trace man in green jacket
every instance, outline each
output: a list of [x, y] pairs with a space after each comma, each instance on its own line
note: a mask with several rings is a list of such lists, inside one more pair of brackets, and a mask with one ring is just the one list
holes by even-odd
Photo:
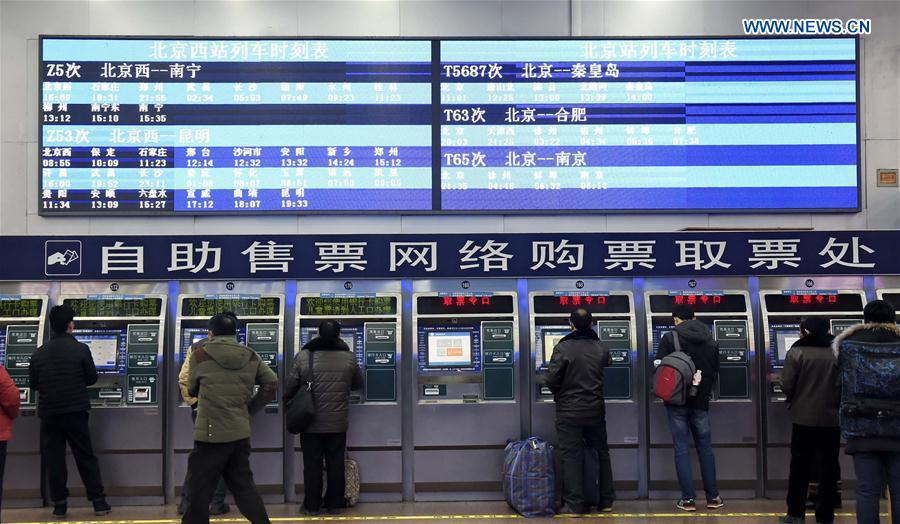
[[[209, 325], [209, 339], [205, 345], [194, 349], [190, 359], [188, 386], [189, 393], [199, 399], [194, 431], [194, 447], [189, 457], [185, 485], [188, 501], [182, 524], [207, 524], [209, 520], [209, 504], [220, 476], [224, 479], [241, 513], [253, 524], [266, 524], [270, 522], [264, 505], [254, 483], [249, 461], [250, 451], [250, 416], [260, 410], [274, 397], [277, 390], [277, 376], [252, 349], [236, 342], [237, 320], [232, 314], [218, 314], [211, 318]], [[258, 393], [254, 394], [254, 385], [259, 385]]]

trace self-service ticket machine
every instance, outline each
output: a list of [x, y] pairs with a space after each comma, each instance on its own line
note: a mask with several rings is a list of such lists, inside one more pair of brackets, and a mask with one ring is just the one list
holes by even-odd
[[[884, 300], [893, 306], [896, 310], [900, 311], [900, 278], [896, 277], [875, 277], [876, 294], [876, 298], [880, 300]], [[898, 312], [897, 319], [900, 324], [900, 312]]]
[[260, 494], [268, 501], [284, 501], [284, 452], [285, 432], [279, 403], [283, 378], [282, 367], [285, 297], [283, 283], [212, 283], [192, 282], [181, 284], [181, 293], [178, 297], [175, 330], [175, 342], [171, 349], [174, 364], [170, 370], [172, 386], [168, 391], [174, 407], [170, 427], [173, 461], [169, 473], [171, 485], [177, 495], [181, 492], [186, 471], [188, 454], [193, 446], [193, 425], [190, 408], [183, 402], [178, 388], [177, 377], [187, 351], [192, 344], [208, 338], [208, 321], [213, 315], [226, 311], [234, 312], [238, 318], [237, 340], [254, 349], [260, 357], [279, 377], [279, 390], [277, 396], [266, 408], [251, 418], [251, 465]]
[[[712, 279], [704, 282], [697, 281], [695, 287], [674, 281], [648, 281], [645, 296], [648, 336], [648, 384], [652, 384], [655, 357], [661, 337], [675, 328], [671, 310], [679, 304], [692, 308], [697, 319], [707, 324], [720, 349], [720, 370], [709, 412], [713, 447], [716, 458], [718, 488], [728, 497], [746, 498], [756, 496], [758, 489], [758, 421], [754, 341], [751, 300], [744, 281], [737, 279]], [[661, 402], [653, 399], [649, 404], [649, 481], [651, 498], [679, 496], [675, 469], [671, 435], [665, 410]], [[700, 471], [696, 458], [692, 452], [694, 478], [699, 487]]]
[[[90, 388], [92, 441], [100, 462], [107, 494], [126, 503], [158, 504], [164, 501], [164, 447], [162, 397], [163, 360], [162, 355], [167, 307], [167, 283], [100, 283], [65, 282], [60, 285], [59, 303], [72, 307], [75, 313], [73, 336], [89, 347], [99, 376], [98, 382]], [[70, 486], [78, 476], [69, 475]], [[76, 471], [72, 462], [69, 471]]]
[[[762, 279], [760, 286], [760, 300], [763, 340], [766, 350], [763, 374], [766, 378], [764, 395], [766, 399], [764, 410], [765, 436], [765, 459], [764, 468], [765, 492], [767, 497], [779, 497], [786, 493], [789, 473], [791, 432], [792, 424], [781, 386], [781, 375], [786, 355], [793, 343], [801, 338], [799, 327], [801, 320], [808, 316], [824, 316], [830, 320], [831, 332], [836, 335], [862, 320], [862, 311], [866, 302], [862, 278], [844, 277], [822, 277], [814, 279], [814, 287], [807, 287], [807, 279]], [[844, 489], [852, 489], [854, 468], [847, 456], [841, 453], [841, 467]]]
[[[399, 281], [352, 282], [353, 292], [348, 292], [343, 281], [338, 283], [332, 282], [299, 282], [296, 304], [298, 317], [295, 326], [294, 360], [304, 344], [317, 336], [318, 326], [322, 320], [338, 320], [342, 327], [341, 336], [354, 353], [364, 376], [364, 390], [351, 393], [350, 424], [347, 438], [348, 454], [360, 463], [361, 487], [361, 498], [368, 500], [402, 500], [402, 411], [400, 385], [400, 370], [402, 341], [400, 324], [402, 307]], [[299, 438], [295, 443], [293, 475], [296, 492], [302, 493], [303, 467]], [[334, 292], [321, 292], [332, 288]]]
[[412, 336], [414, 352], [412, 360], [415, 402], [412, 413], [414, 454], [414, 486], [416, 499], [470, 500], [500, 497], [503, 450], [507, 441], [519, 439], [522, 431], [518, 385], [518, 307], [515, 281], [487, 280], [414, 282]]
[[29, 386], [29, 366], [31, 354], [44, 342], [45, 322], [48, 306], [49, 285], [10, 284], [4, 283], [0, 285], [0, 360], [18, 388], [21, 406], [20, 417], [15, 423], [15, 438], [8, 443], [6, 470], [15, 474], [6, 474], [3, 497], [6, 505], [41, 505], [41, 474], [40, 469], [39, 422], [36, 416], [36, 396]]
[[544, 376], [555, 345], [570, 332], [569, 316], [576, 308], [584, 308], [591, 312], [595, 322], [594, 326], [602, 343], [610, 350], [611, 364], [604, 372], [604, 390], [608, 438], [617, 497], [634, 498], [641, 492], [642, 472], [647, 466], [641, 452], [642, 417], [640, 376], [635, 371], [638, 366], [636, 317], [631, 280], [584, 280], [575, 285], [571, 281], [548, 281], [529, 282], [529, 319], [531, 338], [531, 434], [556, 443], [555, 410], [552, 394], [546, 385]]

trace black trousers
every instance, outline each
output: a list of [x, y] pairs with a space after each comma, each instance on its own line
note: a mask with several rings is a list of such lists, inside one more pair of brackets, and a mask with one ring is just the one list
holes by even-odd
[[241, 513], [252, 524], [270, 524], [265, 507], [254, 482], [249, 460], [251, 448], [249, 438], [227, 443], [208, 443], [195, 441], [193, 449], [189, 456], [185, 485], [187, 504], [182, 520], [182, 524], [209, 524], [209, 505], [217, 486], [219, 479], [223, 478]]
[[327, 474], [327, 487], [324, 499], [325, 507], [329, 509], [337, 509], [345, 506], [345, 477], [344, 466], [346, 442], [346, 433], [330, 433], [324, 434], [304, 433], [300, 435], [304, 466], [304, 500], [303, 505], [307, 510], [315, 512], [320, 509], [322, 501], [323, 457]]
[[605, 419], [580, 421], [576, 419], [557, 419], [556, 426], [561, 462], [563, 482], [563, 504], [577, 512], [585, 511], [584, 481], [585, 445], [598, 453], [599, 462], [600, 508], [611, 505], [615, 498]]
[[88, 423], [89, 417], [88, 412], [78, 412], [40, 418], [40, 445], [45, 467], [51, 502], [62, 502], [67, 500], [69, 493], [67, 486], [68, 475], [66, 461], [66, 444], [70, 447], [87, 494], [87, 498], [92, 501], [105, 498], [105, 493], [97, 458], [93, 451]]
[[[215, 491], [212, 498], [211, 505], [214, 507], [219, 507], [224, 506], [227, 492], [226, 486], [223, 478], [220, 477]], [[179, 505], [179, 508], [182, 514], [186, 509], [187, 502], [186, 489], [186, 481], [184, 489], [183, 487], [182, 499]], [[192, 408], [191, 413], [192, 420], [195, 424], [197, 416], [197, 410]]]
[[799, 518], [805, 518], [807, 496], [813, 465], [818, 464], [819, 477], [818, 492], [815, 515], [818, 522], [832, 522], [834, 518], [834, 510], [837, 500], [837, 484], [839, 477], [840, 429], [836, 427], [819, 427], [803, 426], [794, 424], [792, 428], [789, 486], [787, 495], [788, 515]]

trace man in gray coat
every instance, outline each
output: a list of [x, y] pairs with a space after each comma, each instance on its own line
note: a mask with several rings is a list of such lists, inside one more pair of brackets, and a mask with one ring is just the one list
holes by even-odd
[[322, 500], [322, 466], [324, 458], [327, 475], [327, 488], [324, 499], [326, 509], [331, 514], [339, 514], [344, 505], [345, 481], [344, 467], [350, 391], [362, 388], [363, 378], [354, 353], [340, 337], [341, 326], [338, 322], [328, 320], [321, 323], [318, 330], [319, 335], [303, 346], [287, 381], [284, 398], [286, 403], [292, 399], [309, 376], [309, 360], [312, 353], [313, 362], [312, 393], [316, 407], [316, 415], [309, 427], [300, 435], [304, 466], [304, 500], [300, 510], [308, 515], [314, 515], [320, 512]]

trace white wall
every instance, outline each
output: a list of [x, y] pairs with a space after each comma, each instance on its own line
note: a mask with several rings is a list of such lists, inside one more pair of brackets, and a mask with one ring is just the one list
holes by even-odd
[[[875, 188], [875, 169], [900, 166], [900, 0], [784, 1], [712, 0], [701, 1], [575, 0], [259, 0], [231, 1], [205, 0], [116, 0], [22, 1], [0, 0], [0, 140], [0, 234], [212, 234], [269, 232], [282, 233], [545, 232], [582, 231], [667, 231], [690, 227], [813, 227], [821, 229], [871, 229], [900, 228], [900, 189]], [[38, 34], [316, 36], [474, 36], [735, 35], [742, 33], [740, 21], [744, 18], [828, 17], [873, 19], [873, 34], [864, 38], [863, 65], [863, 163], [865, 174], [865, 210], [857, 214], [811, 215], [768, 215], [530, 216], [203, 217], [127, 218], [44, 218], [37, 215], [37, 38]], [[797, 195], [812, 200], [816, 195]]]

